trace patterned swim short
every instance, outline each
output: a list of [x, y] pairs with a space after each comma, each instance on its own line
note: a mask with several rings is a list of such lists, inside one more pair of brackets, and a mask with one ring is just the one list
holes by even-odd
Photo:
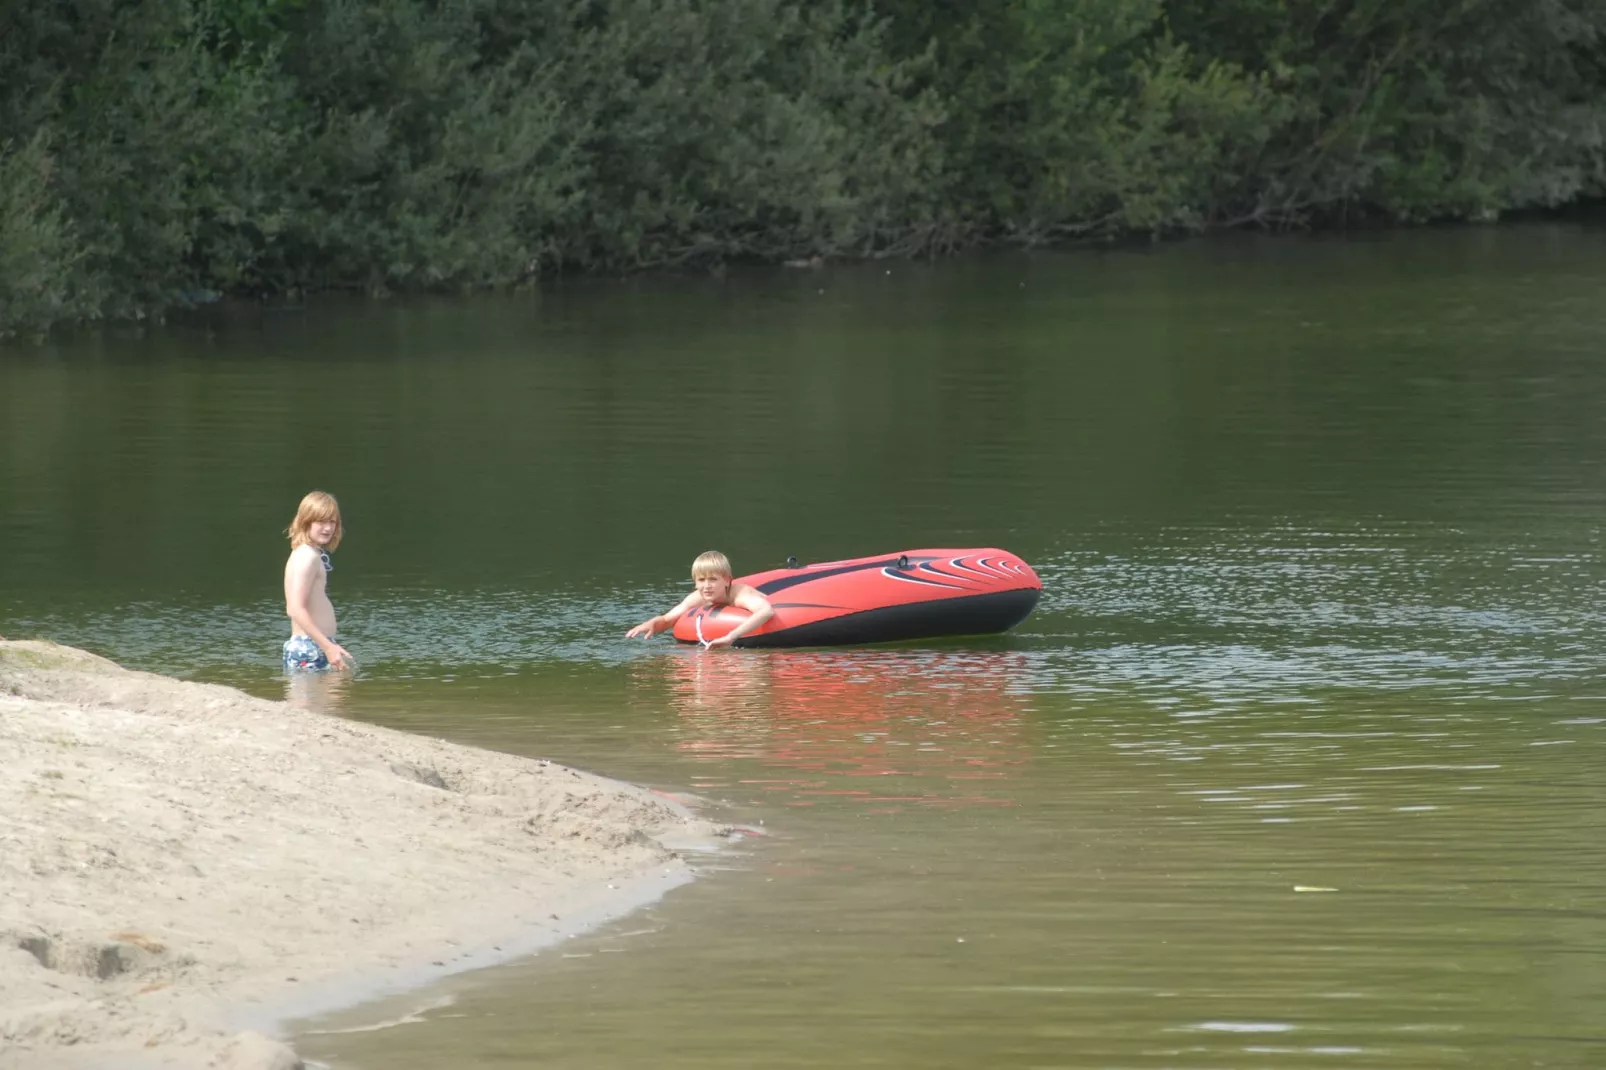
[[319, 671], [328, 669], [329, 663], [326, 655], [314, 640], [304, 635], [297, 635], [286, 641], [283, 646], [283, 663], [286, 671]]

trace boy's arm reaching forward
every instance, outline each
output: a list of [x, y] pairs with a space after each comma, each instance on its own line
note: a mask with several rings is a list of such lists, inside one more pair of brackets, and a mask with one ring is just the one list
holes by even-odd
[[731, 604], [749, 611], [749, 617], [724, 637], [708, 641], [705, 645], [709, 648], [730, 646], [738, 639], [760, 628], [774, 616], [774, 609], [766, 598], [754, 588], [743, 585], [735, 588], [732, 593]]
[[661, 631], [670, 630], [687, 610], [699, 602], [700, 596], [694, 591], [685, 598], [675, 607], [663, 615], [652, 617], [627, 631], [627, 638], [649, 637]]

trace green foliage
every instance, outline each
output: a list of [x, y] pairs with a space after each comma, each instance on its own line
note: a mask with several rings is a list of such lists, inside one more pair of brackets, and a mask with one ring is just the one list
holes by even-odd
[[330, 0], [308, 23], [284, 61], [312, 115], [295, 237], [301, 278], [309, 285], [423, 286], [493, 284], [554, 268], [619, 269], [747, 256], [774, 258], [818, 252], [873, 252], [900, 239], [934, 161], [934, 106], [902, 92], [906, 78], [877, 48], [877, 26], [831, 4], [804, 9], [780, 0], [745, 0], [712, 6], [691, 0], [553, 0], [524, 4], [483, 2], [431, 7]]
[[1264, 164], [1239, 208], [1255, 218], [1282, 221], [1360, 214], [1405, 221], [1451, 218], [1487, 219], [1509, 209], [1560, 204], [1606, 191], [1606, 4], [1598, 0], [1379, 0], [1236, 0], [1227, 4], [1191, 0], [1167, 4], [1171, 30], [1203, 53], [1222, 56], [1260, 78], [1275, 93], [1275, 126]]
[[41, 331], [56, 322], [94, 315], [95, 306], [78, 292], [80, 250], [73, 229], [48, 191], [53, 164], [42, 132], [20, 147], [0, 144], [0, 334], [17, 331]]
[[208, 43], [220, 52], [229, 53], [259, 51], [283, 42], [287, 26], [295, 16], [307, 7], [308, 0], [201, 0], [196, 6], [197, 16], [209, 31]]
[[1239, 222], [1289, 224], [1361, 214], [1406, 221], [1446, 218], [1488, 219], [1514, 207], [1551, 206], [1606, 192], [1606, 8], [1602, 0], [1319, 0], [877, 0], [897, 29], [890, 42], [899, 56], [935, 49], [935, 84], [951, 117], [940, 133], [950, 164], [943, 203], [982, 233], [1030, 240], [1111, 232], [1160, 232]]
[[55, 322], [160, 315], [203, 291], [267, 294], [328, 287], [370, 290], [497, 287], [556, 270], [631, 270], [666, 265], [935, 252], [985, 240], [1035, 242], [1136, 233], [1161, 234], [1245, 222], [1282, 226], [1372, 216], [1395, 220], [1475, 218], [1606, 194], [1606, 0], [862, 0], [598, 0], [63, 0], [0, 7], [0, 331], [40, 331]]
[[1268, 134], [1268, 102], [1261, 86], [1233, 65], [1199, 57], [1164, 33], [1160, 0], [991, 0], [975, 5], [930, 4], [927, 0], [883, 0], [879, 6], [902, 31], [895, 43], [907, 55], [934, 49], [934, 85], [946, 104], [949, 120], [940, 133], [951, 162], [944, 202], [973, 234], [997, 234], [1028, 242], [1131, 231], [1156, 232], [1193, 227], [1210, 217], [1221, 188], [1257, 152]]
[[553, 219], [570, 210], [580, 176], [565, 102], [558, 93], [554, 67], [522, 45], [487, 60], [475, 4], [373, 4], [358, 0], [331, 0], [308, 11], [282, 61], [286, 76], [296, 87], [300, 142], [279, 186], [286, 213], [258, 280], [263, 289], [347, 287], [373, 290], [483, 285], [519, 279], [537, 266]]
[[[29, 146], [13, 163], [27, 179], [5, 197], [8, 206], [27, 203], [33, 240], [60, 269], [0, 274], [0, 293], [9, 308], [60, 309], [54, 317], [4, 315], [0, 327], [38, 327], [52, 318], [143, 318], [182, 303], [185, 290], [239, 285], [256, 254], [260, 230], [274, 226], [273, 172], [292, 141], [283, 121], [288, 87], [278, 83], [270, 58], [226, 60], [204, 45], [205, 25], [185, 0], [147, 3], [136, 7], [83, 0], [74, 8], [53, 8], [38, 16], [14, 9], [0, 57], [0, 70], [33, 67], [37, 96], [6, 96], [0, 137]], [[6, 231], [29, 232], [19, 218]]]
[[897, 245], [923, 216], [937, 157], [930, 131], [940, 115], [931, 96], [908, 92], [906, 65], [887, 64], [880, 50], [877, 24], [830, 2], [805, 9], [784, 0], [752, 0], [713, 7], [693, 0], [617, 0], [605, 24], [577, 32], [559, 51], [580, 58], [563, 75], [585, 134], [581, 146], [587, 195], [559, 234], [559, 258], [584, 267], [639, 267], [738, 257], [780, 258], [813, 254], [873, 254]]

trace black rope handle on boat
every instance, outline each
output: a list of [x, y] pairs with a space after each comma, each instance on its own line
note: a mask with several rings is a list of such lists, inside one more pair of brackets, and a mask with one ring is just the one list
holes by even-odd
[[897, 568], [901, 571], [909, 569], [910, 565], [907, 555], [900, 555], [897, 562]]
[[789, 555], [786, 559], [786, 567], [794, 569], [800, 567], [799, 559], [794, 555]]

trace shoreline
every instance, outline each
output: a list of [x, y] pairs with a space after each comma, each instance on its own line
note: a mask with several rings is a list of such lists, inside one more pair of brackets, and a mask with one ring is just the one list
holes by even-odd
[[284, 1070], [301, 1064], [277, 1035], [286, 1023], [413, 989], [450, 974], [516, 959], [645, 905], [693, 878], [680, 850], [710, 848], [722, 830], [656, 793], [540, 760], [487, 751], [294, 708], [227, 688], [125, 670], [93, 654], [40, 641], [0, 642], [0, 883], [0, 1069], [122, 1067]]

